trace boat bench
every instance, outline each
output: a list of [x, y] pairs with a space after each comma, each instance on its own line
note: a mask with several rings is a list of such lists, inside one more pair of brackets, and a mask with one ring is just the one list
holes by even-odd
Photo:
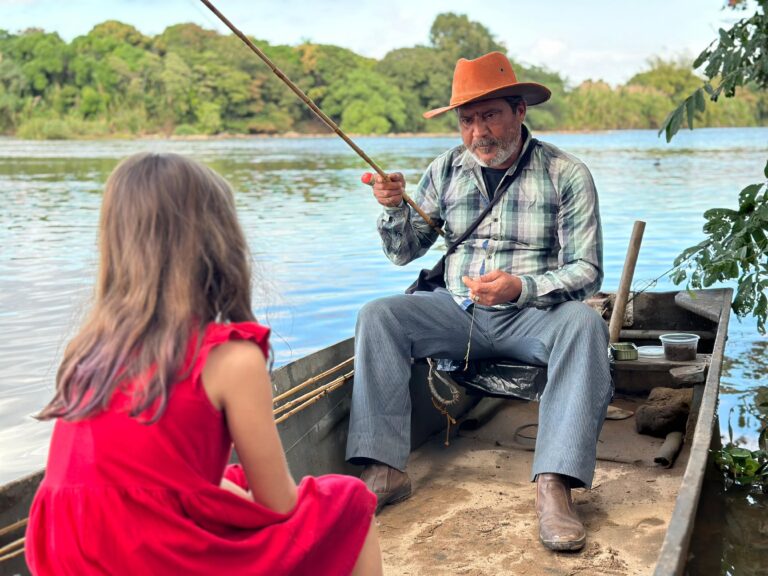
[[[450, 372], [452, 379], [465, 388], [468, 394], [494, 397], [515, 398], [530, 400], [537, 398], [543, 392], [547, 377], [547, 367], [524, 364], [510, 359], [491, 359], [472, 362], [467, 372]], [[647, 395], [653, 387], [677, 388], [690, 387], [704, 382], [711, 355], [707, 354], [698, 354], [695, 360], [685, 361], [673, 361], [663, 358], [641, 358], [625, 361], [612, 361], [611, 366], [612, 378], [616, 392], [634, 395]]]

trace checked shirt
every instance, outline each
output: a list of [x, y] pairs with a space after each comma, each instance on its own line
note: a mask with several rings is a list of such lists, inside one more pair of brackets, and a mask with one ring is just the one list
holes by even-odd
[[[591, 173], [582, 161], [550, 144], [539, 142], [528, 164], [510, 187], [509, 176], [514, 172], [516, 164], [509, 168], [496, 193], [509, 187], [504, 196], [472, 234], [446, 261], [445, 282], [456, 301], [466, 307], [469, 290], [460, 280], [463, 275], [476, 277], [497, 269], [519, 276], [522, 280], [522, 292], [517, 302], [501, 304], [496, 307], [548, 307], [567, 300], [582, 300], [598, 290], [603, 278], [602, 255], [602, 237], [597, 194]], [[458, 146], [442, 154], [433, 161], [419, 182], [414, 201], [445, 231], [447, 244], [451, 244], [479, 215], [489, 201], [480, 166], [464, 146]], [[407, 203], [395, 208], [385, 208], [377, 223], [385, 254], [396, 264], [403, 265], [425, 254], [439, 236]], [[530, 132], [524, 127], [524, 152], [531, 142]]]

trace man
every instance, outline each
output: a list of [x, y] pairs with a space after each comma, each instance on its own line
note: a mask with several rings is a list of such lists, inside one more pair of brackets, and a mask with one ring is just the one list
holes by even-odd
[[[584, 546], [586, 534], [571, 502], [570, 487], [590, 486], [594, 473], [597, 440], [612, 392], [607, 353], [608, 331], [601, 317], [580, 301], [599, 289], [602, 279], [602, 240], [597, 197], [591, 174], [583, 162], [551, 145], [533, 141], [524, 123], [527, 107], [547, 101], [551, 91], [538, 84], [518, 82], [507, 57], [495, 51], [475, 60], [458, 60], [455, 70], [450, 105], [424, 113], [426, 119], [455, 110], [463, 144], [436, 157], [421, 179], [414, 200], [431, 219], [443, 226], [448, 246], [467, 228], [496, 194], [504, 195], [471, 235], [445, 262], [445, 289], [382, 298], [366, 304], [359, 314], [355, 342], [356, 369], [347, 457], [351, 462], [367, 465], [361, 477], [378, 496], [378, 508], [410, 497], [411, 485], [405, 469], [410, 446], [410, 359], [428, 357], [461, 360], [466, 354], [472, 321], [470, 358], [507, 357], [548, 367], [548, 380], [540, 401], [538, 434], [532, 472], [537, 485], [536, 505], [541, 541], [552, 550], [577, 550]], [[377, 222], [386, 255], [396, 264], [402, 265], [424, 254], [437, 238], [437, 232], [402, 201], [405, 183], [401, 174], [391, 174], [387, 181], [377, 177], [372, 191], [385, 210]], [[530, 159], [513, 183], [509, 180], [523, 154], [532, 146]]]

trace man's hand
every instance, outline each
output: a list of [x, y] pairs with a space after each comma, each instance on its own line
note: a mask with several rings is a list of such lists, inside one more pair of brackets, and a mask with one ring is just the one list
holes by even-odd
[[494, 270], [484, 275], [474, 279], [463, 275], [462, 280], [466, 286], [470, 289], [470, 296], [473, 301], [479, 304], [490, 306], [498, 304], [517, 300], [521, 294], [522, 288], [522, 282], [519, 277], [499, 270]]
[[387, 207], [397, 207], [401, 205], [403, 201], [403, 194], [405, 190], [405, 179], [402, 173], [396, 173], [388, 174], [389, 181], [385, 181], [380, 175], [376, 174], [372, 175], [372, 183], [369, 178], [367, 182], [365, 176], [371, 176], [367, 173], [362, 180], [366, 183], [370, 183], [373, 187], [373, 194], [380, 205]]

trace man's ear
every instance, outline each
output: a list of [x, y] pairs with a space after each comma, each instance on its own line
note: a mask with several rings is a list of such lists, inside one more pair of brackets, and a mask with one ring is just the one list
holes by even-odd
[[520, 120], [524, 122], [525, 118], [527, 110], [527, 104], [523, 99], [518, 106], [517, 112], [520, 116]]

